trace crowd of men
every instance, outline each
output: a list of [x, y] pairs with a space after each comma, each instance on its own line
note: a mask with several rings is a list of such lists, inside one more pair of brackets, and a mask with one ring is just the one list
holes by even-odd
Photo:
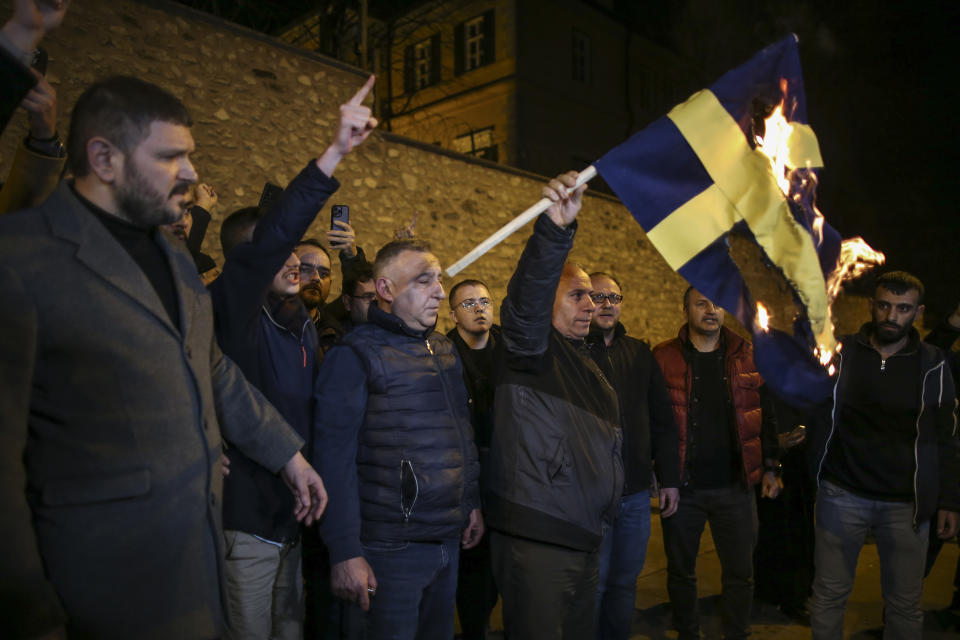
[[[19, 153], [48, 155], [70, 172], [64, 181], [17, 181], [19, 209], [0, 218], [0, 415], [3, 458], [0, 509], [13, 543], [0, 561], [0, 607], [4, 637], [450, 639], [458, 612], [463, 639], [484, 638], [499, 597], [507, 637], [518, 639], [628, 638], [650, 533], [652, 498], [661, 519], [674, 626], [682, 639], [701, 637], [695, 567], [701, 536], [708, 522], [722, 567], [723, 637], [749, 636], [758, 533], [758, 500], [776, 500], [782, 489], [781, 458], [800, 442], [808, 449], [816, 490], [815, 572], [811, 572], [810, 622], [814, 638], [839, 638], [860, 548], [871, 531], [880, 555], [887, 638], [920, 638], [922, 582], [943, 541], [956, 536], [960, 517], [960, 450], [956, 429], [955, 361], [945, 353], [960, 332], [960, 308], [923, 342], [913, 325], [923, 309], [924, 284], [906, 272], [887, 272], [876, 281], [869, 322], [842, 342], [832, 398], [789, 420], [755, 368], [751, 343], [724, 325], [724, 311], [692, 286], [677, 300], [683, 320], [676, 337], [651, 349], [619, 321], [629, 300], [616, 273], [592, 272], [569, 260], [586, 186], [576, 187], [574, 171], [555, 177], [541, 191], [553, 204], [536, 221], [497, 311], [489, 283], [469, 278], [446, 289], [439, 260], [424, 240], [400, 232], [368, 261], [349, 222], [336, 221], [321, 239], [304, 236], [339, 185], [334, 170], [378, 126], [365, 102], [373, 77], [344, 105], [331, 143], [268, 205], [239, 209], [223, 219], [221, 266], [200, 250], [217, 198], [214, 188], [197, 182], [190, 112], [174, 94], [137, 78], [115, 76], [91, 84], [73, 106], [66, 147], [30, 144], [49, 120], [51, 87], [26, 62], [42, 35], [59, 24], [68, 3], [20, 0], [0, 33], [1, 76], [7, 81], [0, 128], [20, 103], [31, 115], [31, 133]], [[333, 251], [343, 274], [340, 298], [331, 301]], [[446, 304], [454, 328], [444, 336], [435, 329]]]

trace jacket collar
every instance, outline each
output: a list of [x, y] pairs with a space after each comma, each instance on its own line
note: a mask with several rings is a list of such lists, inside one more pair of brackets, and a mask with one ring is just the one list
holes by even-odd
[[375, 301], [370, 306], [368, 312], [368, 322], [379, 326], [391, 332], [416, 338], [423, 339], [427, 338], [433, 332], [435, 327], [431, 327], [423, 331], [419, 331], [411, 328], [397, 316], [381, 309]]
[[[720, 350], [724, 352], [725, 357], [731, 356], [742, 349], [748, 342], [723, 325], [720, 330]], [[687, 322], [678, 330], [678, 338], [685, 351], [694, 349], [689, 337], [689, 327]]]
[[[181, 330], [173, 325], [154, 287], [136, 262], [74, 192], [70, 182], [62, 181], [40, 208], [54, 236], [76, 245], [76, 259], [93, 272], [148, 311], [171, 332], [180, 336]], [[184, 246], [182, 250], [168, 234], [155, 229], [156, 241], [164, 253], [171, 271], [179, 301], [180, 315], [179, 324], [185, 335], [189, 330], [189, 323], [197, 304], [197, 298], [204, 290], [191, 257]]]
[[302, 335], [304, 328], [311, 319], [302, 301], [297, 295], [285, 296], [278, 296], [270, 293], [263, 306], [264, 311], [273, 322], [290, 332], [298, 336]]
[[[590, 331], [586, 339], [588, 346], [598, 345], [602, 345], [606, 346], [605, 343], [603, 332], [595, 326], [591, 325]], [[618, 342], [622, 337], [626, 335], [626, 330], [623, 324], [618, 321], [614, 329], [614, 337], [612, 344]]]
[[[495, 348], [500, 336], [501, 330], [500, 325], [494, 324], [490, 328], [486, 345], [483, 350]], [[460, 334], [455, 325], [445, 335], [458, 345], [458, 348], [466, 349], [470, 348]]]
[[[856, 342], [865, 347], [875, 351], [876, 349], [870, 340], [874, 331], [873, 322], [867, 322], [861, 326], [860, 330], [855, 336]], [[907, 342], [896, 355], [907, 355], [915, 352], [919, 349], [920, 341], [919, 332], [912, 325], [908, 333], [908, 338]]]

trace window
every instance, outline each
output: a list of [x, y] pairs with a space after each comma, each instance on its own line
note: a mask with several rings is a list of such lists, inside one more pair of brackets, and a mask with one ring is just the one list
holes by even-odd
[[586, 84], [590, 82], [590, 75], [591, 66], [590, 64], [591, 44], [589, 36], [574, 29], [572, 41], [572, 77], [574, 81]]
[[455, 62], [455, 73], [458, 75], [493, 62], [495, 54], [494, 29], [494, 11], [490, 10], [481, 15], [456, 25], [454, 34]]
[[404, 52], [404, 93], [409, 94], [440, 82], [441, 78], [441, 49], [440, 34], [438, 33], [416, 44], [407, 46]]
[[498, 161], [498, 152], [497, 147], [494, 141], [494, 127], [488, 127], [486, 128], [472, 131], [464, 135], [459, 136], [453, 140], [453, 149], [461, 153], [475, 157], [493, 161]]
[[483, 31], [483, 17], [480, 16], [465, 23], [465, 72], [474, 69], [482, 65], [483, 57], [484, 34]]
[[414, 65], [415, 89], [421, 89], [426, 87], [430, 84], [431, 54], [430, 40], [426, 40], [414, 46]]

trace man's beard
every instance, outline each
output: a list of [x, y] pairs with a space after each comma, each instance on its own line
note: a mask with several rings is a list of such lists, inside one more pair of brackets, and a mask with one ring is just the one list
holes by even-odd
[[191, 183], [183, 181], [177, 181], [170, 193], [165, 196], [152, 188], [137, 167], [133, 161], [124, 164], [124, 183], [117, 186], [115, 192], [118, 206], [128, 221], [143, 228], [151, 228], [159, 225], [175, 223], [184, 213], [167, 210], [167, 204], [170, 196], [177, 194], [185, 194], [188, 190]]
[[[880, 324], [875, 322], [874, 336], [878, 343], [885, 345], [895, 343], [902, 339], [909, 331], [912, 326], [912, 322], [902, 326], [896, 325], [897, 329], [894, 331], [894, 323], [886, 323]], [[886, 333], [882, 332], [882, 329], [886, 331]]]
[[325, 302], [322, 289], [309, 286], [301, 286], [300, 292], [300, 296], [303, 301], [305, 306], [309, 309], [319, 308], [323, 306]]

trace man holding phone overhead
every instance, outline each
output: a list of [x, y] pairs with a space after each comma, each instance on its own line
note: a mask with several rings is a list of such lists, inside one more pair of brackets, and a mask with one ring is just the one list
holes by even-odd
[[[331, 175], [341, 159], [369, 136], [377, 123], [362, 102], [374, 84], [374, 76], [341, 108], [341, 118], [334, 142], [293, 180], [267, 211], [248, 215], [244, 209], [236, 213], [253, 232], [234, 234], [248, 239], [227, 247], [222, 275], [209, 286], [215, 309], [215, 326], [221, 347], [309, 444], [313, 418], [313, 401], [317, 337], [315, 328], [299, 296], [301, 263], [294, 249], [328, 198], [340, 185]], [[297, 638], [302, 635], [300, 544], [298, 523], [287, 515], [289, 501], [282, 480], [254, 464], [245, 456], [229, 448], [230, 473], [225, 480], [224, 503], [224, 524], [227, 554], [226, 577], [230, 614], [228, 637]]]
[[[328, 308], [326, 304], [333, 280], [331, 255], [326, 247], [316, 238], [305, 238], [295, 247], [295, 252], [300, 261], [300, 296], [316, 327], [318, 339], [318, 358], [322, 360], [323, 356], [344, 334], [344, 329], [339, 319], [344, 314]], [[353, 272], [368, 265], [364, 251], [357, 245], [355, 231], [349, 223], [349, 206], [336, 204], [331, 206], [330, 229], [326, 234], [327, 243], [331, 251], [338, 251], [344, 281]]]

